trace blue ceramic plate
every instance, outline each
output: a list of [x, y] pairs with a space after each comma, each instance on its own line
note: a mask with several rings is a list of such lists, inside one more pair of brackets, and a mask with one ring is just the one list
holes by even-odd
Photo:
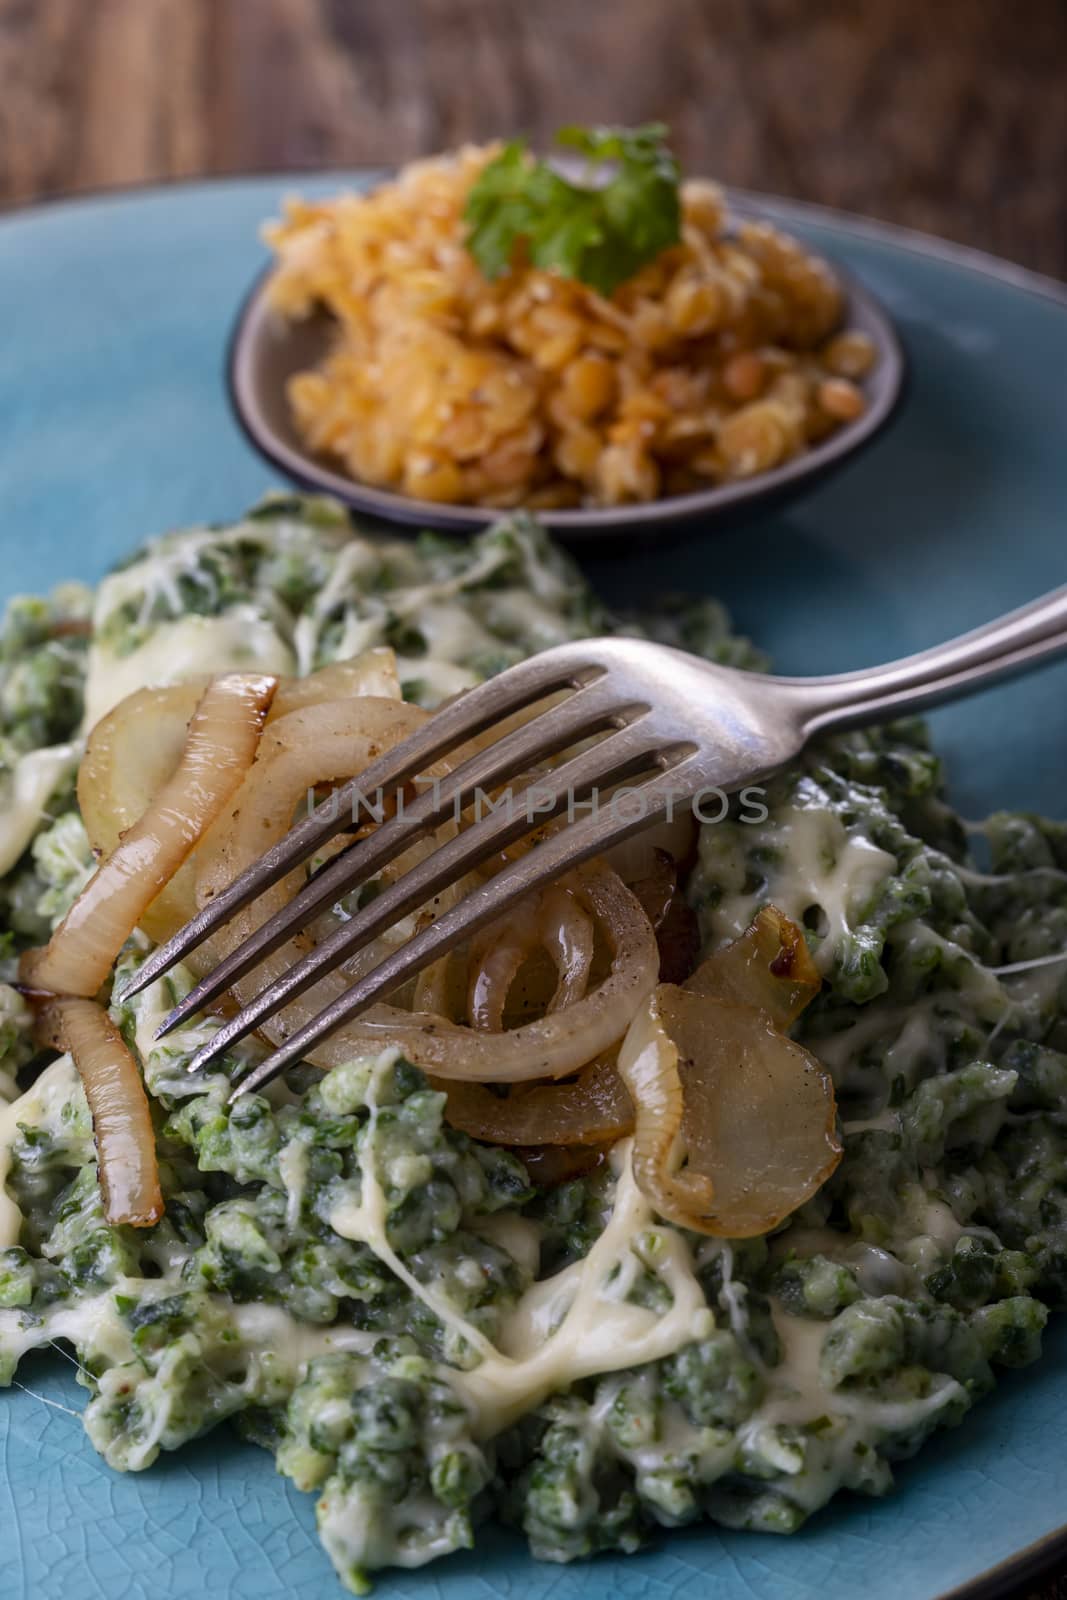
[[[788, 672], [842, 670], [922, 647], [1067, 580], [1067, 291], [973, 254], [821, 211], [782, 204], [779, 218], [858, 273], [896, 317], [909, 355], [911, 387], [894, 425], [864, 455], [789, 509], [688, 545], [587, 562], [593, 579], [613, 596], [673, 587], [719, 593]], [[262, 178], [58, 205], [0, 220], [0, 554], [0, 590], [36, 589], [68, 576], [94, 578], [145, 534], [189, 521], [232, 517], [272, 482], [229, 416], [223, 381], [224, 338], [240, 294], [261, 262], [256, 225], [276, 208], [284, 183]], [[674, 1600], [714, 1593], [718, 1600], [925, 1600], [967, 1584], [969, 1596], [998, 1594], [1048, 1558], [1067, 1507], [1067, 1325], [1053, 1323], [1042, 1365], [1012, 1376], [964, 1422], [898, 1471], [899, 1492], [886, 1502], [846, 1499], [790, 1539], [689, 1529], [644, 1556], [568, 1568], [538, 1566], [505, 1534], [425, 1572], [384, 1577], [383, 1600]], [[220, 1432], [139, 1476], [117, 1477], [91, 1451], [74, 1411], [83, 1400], [60, 1357], [28, 1367], [0, 1407], [0, 1595], [9, 1600], [327, 1600], [339, 1591], [314, 1533], [312, 1501], [275, 1475], [270, 1458]], [[936, 733], [966, 814], [1008, 804], [1065, 814], [1067, 668], [1053, 669], [936, 716]], [[300, 185], [326, 190], [337, 178]]]

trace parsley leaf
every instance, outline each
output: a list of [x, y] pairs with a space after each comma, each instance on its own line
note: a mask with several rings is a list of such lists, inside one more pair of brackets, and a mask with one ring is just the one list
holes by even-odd
[[558, 143], [581, 154], [588, 160], [582, 183], [573, 182], [541, 160], [529, 156], [525, 140], [510, 141], [473, 184], [466, 206], [467, 247], [488, 279], [499, 277], [511, 267], [517, 243], [524, 242], [530, 263], [578, 279], [605, 296], [680, 237], [679, 167], [664, 140], [668, 130], [655, 122], [634, 129], [565, 127], [557, 135]]

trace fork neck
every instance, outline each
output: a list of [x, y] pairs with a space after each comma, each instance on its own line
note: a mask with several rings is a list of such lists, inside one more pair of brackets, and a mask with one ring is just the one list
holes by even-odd
[[880, 667], [820, 678], [802, 679], [779, 678], [771, 681], [794, 700], [794, 711], [805, 739], [821, 732], [843, 729], [918, 711], [973, 692], [990, 683], [1023, 672], [1067, 652], [1067, 584], [1005, 616], [946, 643]]

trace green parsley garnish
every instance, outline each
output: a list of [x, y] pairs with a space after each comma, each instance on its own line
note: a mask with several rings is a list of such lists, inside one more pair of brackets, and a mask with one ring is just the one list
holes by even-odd
[[664, 141], [668, 130], [663, 124], [651, 123], [634, 129], [565, 127], [556, 134], [557, 143], [585, 155], [588, 164], [581, 183], [572, 182], [543, 161], [530, 156], [525, 140], [512, 140], [484, 170], [472, 188], [466, 204], [467, 246], [486, 278], [498, 278], [511, 266], [516, 243], [523, 241], [531, 265], [558, 270], [607, 296], [640, 267], [680, 239], [679, 165]]

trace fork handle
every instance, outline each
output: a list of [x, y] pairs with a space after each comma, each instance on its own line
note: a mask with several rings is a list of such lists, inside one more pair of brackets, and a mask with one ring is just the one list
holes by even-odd
[[964, 695], [997, 680], [1024, 671], [1067, 652], [1067, 584], [994, 621], [940, 645], [877, 668], [817, 678], [774, 680], [794, 698], [804, 739], [818, 732], [851, 727], [922, 709]]

